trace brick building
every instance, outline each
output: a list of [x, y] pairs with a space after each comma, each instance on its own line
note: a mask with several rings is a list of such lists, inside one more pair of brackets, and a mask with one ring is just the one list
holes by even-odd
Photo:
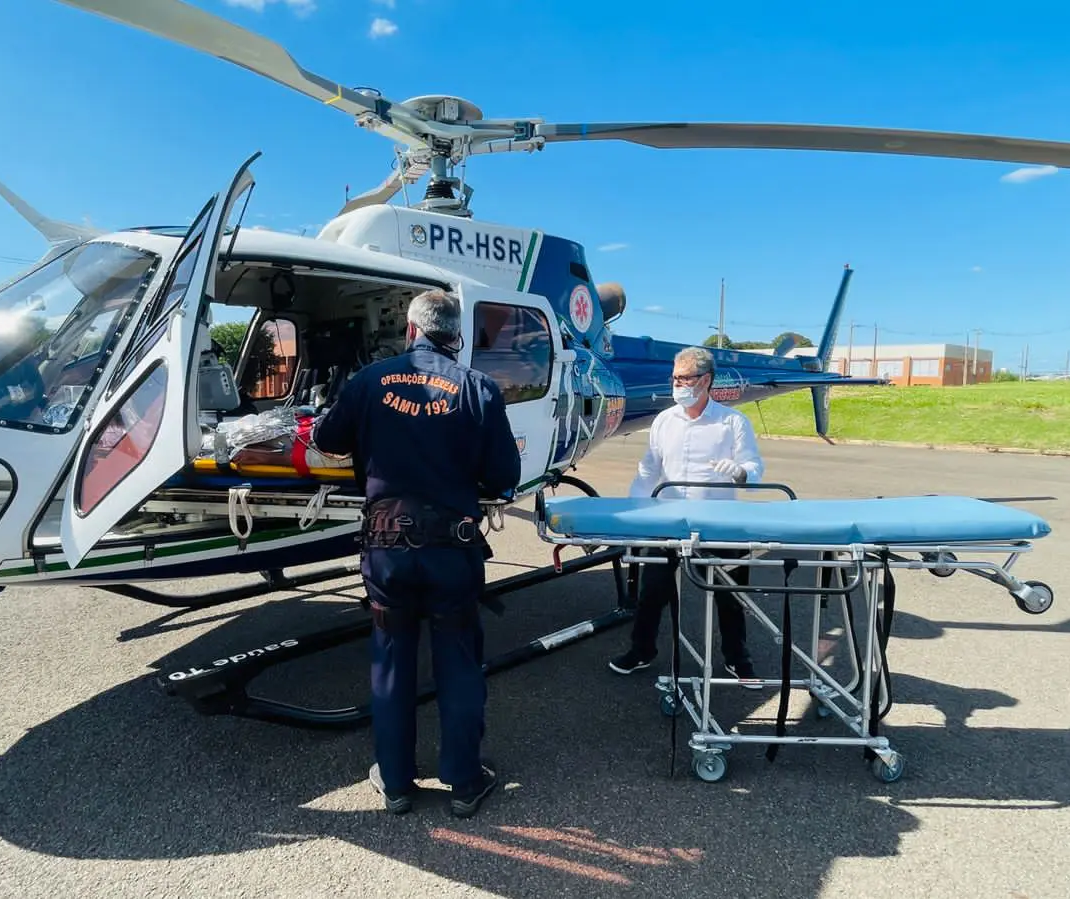
[[993, 354], [991, 350], [955, 344], [927, 344], [877, 345], [875, 367], [872, 346], [856, 345], [850, 348], [850, 364], [848, 365], [848, 346], [834, 346], [829, 370], [861, 377], [888, 377], [892, 383], [901, 386], [923, 385], [936, 386], [957, 386], [966, 383], [982, 383], [991, 381]]
[[[900, 386], [957, 386], [966, 383], [982, 383], [991, 381], [993, 357], [991, 350], [947, 343], [927, 344], [877, 345], [875, 365], [873, 345], [857, 344], [850, 346], [834, 346], [829, 366], [830, 371], [861, 377], [888, 377], [891, 383]], [[789, 356], [813, 356], [817, 348], [798, 348], [790, 351]], [[763, 353], [771, 353], [771, 350], [757, 350]]]

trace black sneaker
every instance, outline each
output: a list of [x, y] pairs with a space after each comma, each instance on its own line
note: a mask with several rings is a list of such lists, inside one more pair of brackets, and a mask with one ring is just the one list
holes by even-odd
[[622, 655], [615, 658], [609, 662], [609, 668], [615, 672], [620, 674], [627, 675], [637, 670], [649, 667], [653, 660], [657, 656], [657, 652], [650, 656], [644, 658], [639, 652], [632, 648]]
[[386, 809], [396, 815], [404, 814], [412, 810], [412, 797], [418, 788], [412, 783], [408, 792], [399, 794], [387, 794], [380, 770], [379, 763], [374, 763], [369, 770], [369, 779], [376, 790], [383, 796]]
[[750, 661], [732, 665], [725, 663], [725, 670], [732, 676], [740, 681], [741, 686], [747, 689], [758, 690], [763, 688], [764, 684], [759, 680], [751, 662]]
[[482, 802], [494, 789], [497, 785], [498, 781], [495, 770], [484, 763], [482, 767], [482, 782], [465, 790], [455, 792], [452, 796], [450, 802], [452, 815], [462, 818], [472, 817], [478, 810]]

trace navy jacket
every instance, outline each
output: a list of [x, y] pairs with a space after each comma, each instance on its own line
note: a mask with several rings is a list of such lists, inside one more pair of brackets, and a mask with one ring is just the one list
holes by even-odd
[[520, 482], [520, 458], [499, 387], [489, 376], [462, 365], [422, 336], [403, 354], [364, 367], [347, 383], [335, 404], [313, 430], [313, 441], [320, 450], [340, 455], [352, 454], [357, 481], [369, 502], [388, 497], [408, 496], [431, 502], [464, 516], [480, 519], [479, 499], [508, 495]]

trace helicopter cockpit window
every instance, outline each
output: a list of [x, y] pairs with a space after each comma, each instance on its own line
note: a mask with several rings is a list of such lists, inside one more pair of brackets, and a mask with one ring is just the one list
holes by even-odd
[[240, 389], [256, 400], [279, 399], [289, 395], [293, 387], [294, 376], [297, 369], [297, 330], [295, 324], [287, 319], [273, 319], [262, 322], [253, 339], [253, 343], [245, 349], [247, 359], [242, 374]]
[[0, 291], [0, 426], [56, 433], [72, 428], [97, 383], [108, 356], [152, 278], [160, 257], [140, 249], [104, 242], [84, 243], [51, 261]]
[[507, 404], [529, 401], [541, 398], [549, 391], [552, 368], [552, 349], [550, 328], [542, 312], [533, 308], [491, 303], [478, 303], [474, 310], [474, 336], [472, 354], [472, 367], [489, 375], [499, 385]]
[[198, 257], [198, 252], [207, 230], [210, 214], [215, 202], [214, 198], [208, 202], [195, 219], [184, 239], [173, 261], [166, 281], [153, 298], [146, 312], [137, 326], [137, 333], [112, 379], [108, 390], [109, 394], [118, 389], [137, 365], [167, 331], [167, 315], [184, 297], [189, 286]]

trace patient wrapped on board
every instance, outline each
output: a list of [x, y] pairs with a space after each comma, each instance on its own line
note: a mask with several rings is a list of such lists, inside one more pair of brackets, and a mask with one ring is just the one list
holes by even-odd
[[322, 452], [314, 445], [312, 431], [319, 418], [311, 407], [295, 407], [281, 407], [218, 424], [215, 429], [205, 432], [198, 458], [212, 460], [217, 464], [226, 463], [241, 468], [252, 466], [293, 469], [296, 477], [309, 477], [313, 469], [352, 469], [352, 456], [340, 456]]

